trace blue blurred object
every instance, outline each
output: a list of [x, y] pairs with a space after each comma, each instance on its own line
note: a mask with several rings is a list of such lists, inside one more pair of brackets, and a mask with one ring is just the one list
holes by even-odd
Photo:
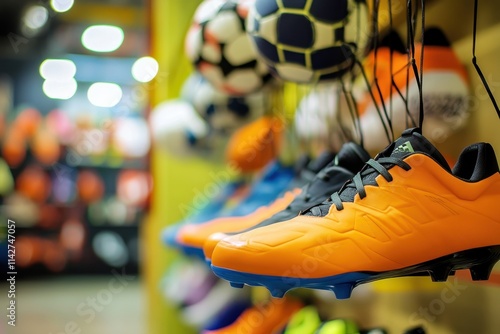
[[261, 175], [252, 185], [248, 194], [234, 209], [222, 212], [220, 211], [211, 218], [200, 221], [192, 221], [188, 219], [184, 222], [165, 229], [162, 236], [164, 243], [171, 247], [179, 249], [186, 255], [198, 257], [204, 259], [203, 249], [188, 247], [177, 242], [176, 237], [179, 229], [187, 223], [200, 224], [211, 221], [213, 219], [225, 216], [232, 217], [240, 217], [251, 213], [261, 206], [267, 205], [272, 202], [284, 192], [288, 189], [296, 173], [296, 169], [292, 166], [286, 166], [277, 160], [268, 165]]
[[267, 166], [262, 175], [252, 186], [248, 195], [237, 207], [227, 215], [236, 217], [243, 216], [251, 213], [261, 206], [268, 205], [284, 192], [288, 189], [288, 187], [295, 175], [295, 171], [293, 166], [286, 166], [278, 161], [274, 161]]
[[242, 180], [230, 182], [220, 188], [222, 189], [217, 196], [201, 209], [194, 211], [186, 218], [179, 222], [165, 228], [162, 233], [162, 241], [168, 246], [173, 247], [177, 247], [176, 236], [181, 227], [187, 224], [194, 224], [201, 223], [219, 217], [224, 210], [228, 200], [247, 184]]
[[215, 330], [223, 328], [228, 326], [238, 319], [238, 318], [244, 311], [252, 306], [251, 300], [238, 300], [229, 304], [202, 329], [205, 330]]

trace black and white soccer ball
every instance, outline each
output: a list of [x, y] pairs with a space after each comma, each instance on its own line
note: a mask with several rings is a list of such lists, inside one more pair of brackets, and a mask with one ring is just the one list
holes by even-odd
[[185, 46], [187, 55], [199, 72], [218, 90], [228, 95], [241, 96], [257, 91], [272, 77], [265, 63], [258, 59], [257, 53], [246, 30], [246, 20], [250, 5], [253, 1], [244, 0], [240, 1], [232, 0], [204, 0], [196, 10], [192, 24], [186, 37]]
[[260, 90], [254, 93], [239, 97], [235, 96], [230, 96], [219, 91], [200, 74], [195, 72], [187, 79], [182, 88], [181, 97], [192, 105], [200, 117], [206, 122], [209, 127], [210, 131], [219, 136], [229, 136], [236, 130], [263, 115], [268, 104], [268, 98], [265, 90]]
[[247, 23], [247, 29], [253, 40], [260, 55], [268, 65], [273, 73], [284, 80], [301, 83], [311, 83], [338, 78], [352, 68], [356, 58], [361, 59], [368, 43], [370, 22], [369, 17], [369, 11], [365, 0], [256, 0], [254, 5], [250, 11]]

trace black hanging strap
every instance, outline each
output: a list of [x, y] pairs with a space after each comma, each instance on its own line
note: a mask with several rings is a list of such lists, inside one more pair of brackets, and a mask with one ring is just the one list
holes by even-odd
[[500, 118], [500, 110], [486, 79], [481, 70], [477, 62], [476, 51], [477, 26], [478, 8], [478, 0], [475, 0], [474, 5], [474, 9], [473, 32], [473, 48], [472, 52], [473, 54], [472, 63], [482, 82], [482, 83], [486, 90], [495, 109], [499, 118]]
[[415, 33], [414, 18], [412, 14], [413, 2], [412, 0], [408, 0], [407, 5], [407, 13], [409, 45], [409, 49], [410, 65], [413, 71], [419, 92], [419, 128], [422, 129], [424, 118], [424, 109], [423, 100], [422, 85], [418, 68], [415, 59]]

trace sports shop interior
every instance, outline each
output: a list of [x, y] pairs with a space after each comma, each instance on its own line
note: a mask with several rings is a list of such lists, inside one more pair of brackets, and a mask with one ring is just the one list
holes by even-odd
[[0, 282], [2, 333], [241, 334], [496, 334], [500, 332], [500, 211], [500, 135], [499, 2], [492, 0], [4, 0], [0, 1], [0, 264], [6, 278]]

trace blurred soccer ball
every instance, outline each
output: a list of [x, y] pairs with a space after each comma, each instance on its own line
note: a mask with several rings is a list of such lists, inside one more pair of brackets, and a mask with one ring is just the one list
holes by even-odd
[[209, 129], [208, 125], [197, 113], [191, 103], [178, 99], [176, 100], [171, 100], [161, 103], [155, 107], [151, 114], [149, 121], [154, 145], [158, 148], [177, 156], [189, 156], [198, 153], [203, 153], [208, 150], [204, 145], [209, 135]]
[[259, 53], [272, 70], [274, 74], [285, 80], [294, 82], [309, 83], [337, 78], [351, 69], [356, 58], [361, 58], [368, 40], [369, 32], [369, 24], [368, 9], [365, 0], [322, 0], [300, 1], [256, 0], [247, 20], [247, 30], [252, 37]]
[[216, 89], [229, 95], [240, 96], [256, 91], [264, 85], [271, 77], [265, 64], [257, 58], [257, 54], [245, 29], [245, 22], [247, 15], [250, 1], [220, 0], [206, 0], [200, 4], [196, 12], [191, 26], [186, 37], [186, 53], [197, 69]]
[[194, 73], [188, 78], [183, 87], [181, 97], [194, 106], [195, 110], [208, 125], [211, 132], [214, 132], [221, 136], [228, 136], [238, 129], [261, 116], [264, 112], [266, 104], [266, 96], [263, 90], [241, 97], [230, 96], [217, 90], [206, 80], [199, 73]]

